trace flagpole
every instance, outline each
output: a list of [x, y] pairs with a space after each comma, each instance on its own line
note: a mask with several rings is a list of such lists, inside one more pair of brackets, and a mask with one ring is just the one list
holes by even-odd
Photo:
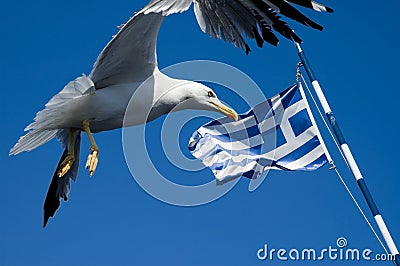
[[391, 253], [394, 257], [394, 261], [397, 266], [400, 266], [400, 257], [399, 252], [389, 231], [375, 203], [357, 164], [346, 141], [337, 121], [330, 107], [322, 89], [299, 43], [294, 42], [298, 50], [298, 54], [302, 63], [311, 82], [316, 94], [327, 117], [341, 148], [350, 169], [371, 211], [377, 225]]

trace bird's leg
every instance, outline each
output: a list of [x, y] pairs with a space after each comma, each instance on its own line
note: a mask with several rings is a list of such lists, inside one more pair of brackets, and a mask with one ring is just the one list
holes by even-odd
[[75, 129], [69, 129], [69, 148], [67, 156], [65, 158], [60, 165], [60, 168], [58, 172], [58, 176], [61, 178], [62, 177], [69, 171], [73, 164], [75, 160], [74, 153], [74, 148], [75, 144], [74, 141], [74, 137]]
[[84, 120], [82, 124], [83, 128], [87, 134], [89, 138], [91, 145], [90, 150], [92, 151], [91, 152], [88, 157], [85, 168], [90, 170], [89, 171], [89, 173], [91, 177], [94, 173], [96, 169], [98, 161], [98, 157], [99, 151], [98, 146], [97, 146], [92, 134], [90, 130], [90, 120]]

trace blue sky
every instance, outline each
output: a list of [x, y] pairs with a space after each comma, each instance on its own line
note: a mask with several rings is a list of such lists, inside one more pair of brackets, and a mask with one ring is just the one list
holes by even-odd
[[[42, 206], [49, 182], [62, 151], [59, 142], [53, 141], [31, 152], [9, 158], [8, 151], [23, 133], [23, 129], [53, 94], [57, 93], [67, 82], [84, 73], [88, 74], [97, 55], [116, 31], [115, 26], [125, 22], [133, 13], [145, 5], [145, 1], [29, 1], [22, 0], [5, 3], [2, 8], [0, 33], [3, 37], [1, 44], [2, 57], [0, 65], [3, 95], [0, 99], [3, 128], [1, 132], [1, 157], [0, 202], [2, 214], [0, 234], [0, 265], [281, 265], [291, 262], [259, 261], [256, 256], [257, 250], [267, 244], [272, 248], [313, 248], [320, 249], [335, 245], [336, 239], [344, 236], [352, 248], [368, 248], [380, 254], [383, 250], [335, 174], [326, 167], [313, 173], [283, 172], [271, 171], [261, 186], [251, 194], [247, 189], [249, 180], [243, 179], [228, 194], [216, 201], [199, 207], [177, 207], [160, 202], [141, 189], [131, 176], [124, 159], [120, 129], [95, 135], [101, 151], [98, 170], [91, 179], [81, 165], [77, 183], [73, 184], [69, 201], [63, 204], [46, 229], [42, 228]], [[326, 27], [322, 33], [291, 23], [305, 42], [303, 46], [326, 92], [327, 96], [366, 178], [367, 182], [395, 240], [400, 244], [400, 231], [398, 153], [400, 146], [398, 139], [398, 63], [400, 58], [398, 50], [399, 2], [389, 1], [377, 8], [372, 1], [328, 1], [335, 10], [333, 14], [306, 13]], [[187, 60], [206, 59], [224, 62], [240, 69], [257, 82], [267, 97], [272, 96], [294, 83], [295, 66], [298, 61], [295, 49], [291, 43], [282, 39], [279, 48], [267, 46], [261, 50], [252, 42], [252, 53], [248, 56], [229, 44], [210, 38], [199, 31], [192, 10], [183, 14], [171, 16], [162, 25], [157, 49], [160, 68]], [[335, 160], [345, 179], [371, 221], [371, 216], [351, 176], [335, 150], [331, 141], [327, 141]], [[245, 107], [231, 98], [218, 95], [221, 99], [243, 112]], [[160, 168], [165, 165], [156, 140], [151, 148], [156, 159], [160, 158]], [[148, 126], [156, 138], [162, 122], [161, 119]], [[84, 135], [81, 158], [85, 157], [90, 143]], [[185, 148], [190, 131], [180, 137]], [[314, 262], [298, 262], [294, 265], [314, 265]], [[341, 262], [340, 265], [358, 265], [358, 262]], [[173, 176], [175, 171], [166, 164], [165, 168]], [[332, 265], [338, 262], [323, 261], [322, 265]], [[390, 263], [365, 263], [373, 265], [390, 265]], [[186, 174], [181, 180], [192, 178]]]

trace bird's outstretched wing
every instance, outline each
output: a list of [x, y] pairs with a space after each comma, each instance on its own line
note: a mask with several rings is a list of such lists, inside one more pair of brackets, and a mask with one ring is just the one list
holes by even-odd
[[262, 48], [264, 41], [276, 46], [279, 41], [273, 32], [275, 31], [287, 38], [300, 43], [301, 39], [296, 35], [288, 24], [282, 20], [279, 14], [283, 15], [307, 26], [322, 30], [322, 26], [314, 22], [292, 6], [289, 2], [319, 11], [333, 12], [333, 10], [312, 0], [151, 0], [145, 7], [131, 18], [110, 41], [98, 57], [89, 77], [94, 83], [97, 90], [108, 86], [127, 82], [142, 81], [152, 74], [157, 65], [156, 46], [158, 32], [164, 16], [185, 11], [194, 3], [194, 10], [199, 25], [203, 32], [213, 37], [222, 39], [231, 43], [249, 53], [251, 47], [246, 43], [245, 38], [255, 39], [258, 46]]
[[[334, 11], [330, 8], [311, 0], [206, 0], [193, 0], [196, 17], [199, 25], [203, 32], [213, 37], [222, 39], [232, 43], [236, 46], [241, 48], [248, 53], [250, 49], [244, 38], [255, 39], [258, 46], [262, 47], [263, 43], [267, 42], [273, 45], [277, 45], [279, 41], [273, 32], [275, 31], [287, 38], [295, 41], [301, 43], [301, 39], [296, 35], [288, 24], [281, 19], [280, 14], [305, 25], [322, 31], [322, 27], [304, 15], [290, 4], [289, 2], [319, 11], [333, 12]], [[167, 15], [174, 13], [182, 12], [188, 9], [192, 0], [152, 0], [143, 10], [144, 14], [157, 13], [161, 13]]]
[[159, 29], [163, 19], [163, 15], [158, 13], [144, 14], [141, 10], [131, 18], [127, 23], [120, 27], [119, 31], [112, 39], [103, 50], [98, 57], [89, 76], [90, 79], [94, 82], [96, 89], [100, 89], [112, 85], [120, 84], [126, 82], [142, 81], [152, 74], [157, 64], [156, 51], [156, 45]]

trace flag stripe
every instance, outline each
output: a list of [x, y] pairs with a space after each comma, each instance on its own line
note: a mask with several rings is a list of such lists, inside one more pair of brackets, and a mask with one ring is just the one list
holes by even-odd
[[[319, 146], [317, 146], [310, 152], [306, 154], [300, 158], [291, 162], [284, 164], [282, 163], [286, 168], [291, 169], [299, 169], [303, 168], [312, 167], [312, 165], [318, 164], [320, 157], [320, 156], [324, 155], [324, 153], [323, 149]], [[319, 159], [314, 159], [317, 158]]]
[[271, 157], [273, 153], [275, 157], [280, 159], [281, 158], [287, 155], [292, 152], [292, 151], [305, 144], [311, 139], [315, 136], [315, 131], [312, 130], [312, 128], [308, 128], [310, 129], [306, 131], [299, 135], [296, 139], [296, 141], [288, 142], [282, 145], [277, 147], [273, 150], [266, 154], [270, 155]]
[[291, 152], [284, 156], [279, 158], [280, 163], [284, 165], [288, 163], [293, 162], [301, 158], [305, 155], [306, 155], [317, 147], [319, 146], [318, 136], [313, 136], [310, 140], [295, 149], [292, 149]]

